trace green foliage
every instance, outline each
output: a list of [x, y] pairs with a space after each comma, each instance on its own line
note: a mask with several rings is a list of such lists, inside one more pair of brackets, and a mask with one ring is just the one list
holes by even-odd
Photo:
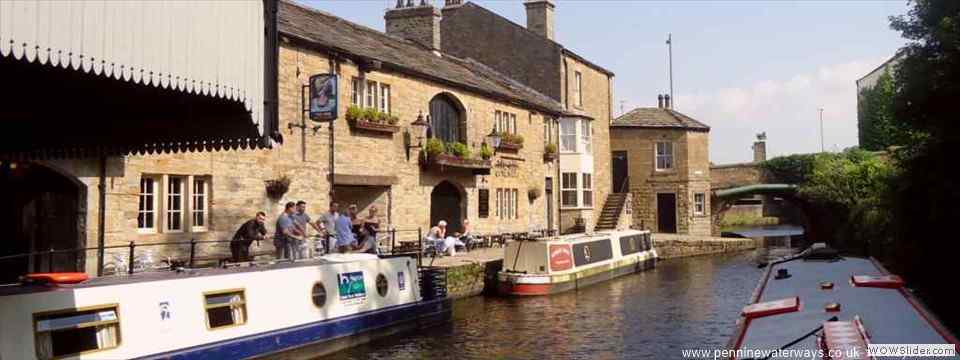
[[858, 103], [858, 120], [860, 128], [860, 145], [863, 149], [875, 151], [885, 150], [892, 146], [901, 146], [915, 143], [922, 137], [906, 124], [895, 119], [894, 110], [894, 97], [896, 92], [894, 80], [889, 71], [882, 73], [874, 87], [864, 89], [861, 91]]
[[390, 116], [389, 114], [377, 111], [376, 116], [376, 122], [383, 124], [387, 124], [389, 120]]
[[379, 113], [376, 109], [370, 108], [366, 108], [368, 109], [363, 109], [362, 112], [360, 119], [365, 121], [372, 122], [377, 122], [378, 117]]
[[837, 203], [851, 210], [856, 210], [862, 206], [873, 206], [880, 203], [879, 197], [889, 192], [889, 187], [895, 174], [893, 166], [878, 157], [864, 150], [852, 149], [839, 154], [829, 153], [822, 153], [814, 156], [810, 173], [805, 181], [801, 183], [798, 191], [801, 196], [814, 201], [824, 203]]
[[493, 149], [485, 143], [482, 143], [481, 146], [479, 153], [482, 159], [487, 160], [485, 159], [490, 159], [494, 154]]
[[427, 140], [424, 151], [430, 156], [440, 155], [446, 151], [446, 147], [443, 141], [437, 138], [431, 138]]
[[349, 121], [355, 121], [359, 119], [363, 116], [363, 109], [355, 105], [352, 105], [347, 108], [346, 115], [346, 119]]
[[389, 115], [387, 122], [391, 125], [397, 125], [399, 122], [399, 117], [395, 115]]
[[545, 149], [544, 150], [545, 154], [549, 154], [552, 155], [557, 154], [558, 150], [557, 145], [554, 143], [549, 143], [545, 145]]
[[801, 184], [806, 182], [808, 176], [812, 173], [814, 160], [816, 155], [812, 154], [796, 154], [794, 155], [776, 157], [765, 161], [760, 164], [760, 168], [768, 172], [774, 181], [791, 184]]
[[468, 147], [464, 144], [459, 142], [447, 143], [448, 152], [460, 158], [465, 159], [469, 159], [471, 156], [471, 152]]
[[524, 141], [523, 135], [506, 132], [501, 132], [500, 134], [502, 143], [503, 142], [518, 145], [523, 145]]

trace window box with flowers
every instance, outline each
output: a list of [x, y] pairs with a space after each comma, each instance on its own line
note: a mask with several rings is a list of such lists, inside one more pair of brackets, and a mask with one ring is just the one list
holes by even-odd
[[500, 150], [513, 151], [517, 151], [523, 148], [524, 139], [522, 135], [506, 132], [500, 133], [501, 141], [499, 147]]
[[558, 149], [556, 143], [549, 143], [545, 145], [544, 152], [544, 161], [548, 162], [552, 162], [556, 160], [558, 156]]
[[488, 173], [493, 163], [488, 159], [479, 159], [473, 158], [470, 150], [464, 143], [457, 142], [446, 144], [440, 139], [433, 138], [428, 140], [421, 158], [421, 164], [426, 168], [434, 168], [443, 171], [447, 168], [452, 168], [469, 169], [483, 173]]
[[363, 109], [357, 106], [350, 106], [347, 110], [346, 119], [354, 129], [393, 134], [399, 131], [399, 118], [393, 115], [381, 112], [371, 108]]

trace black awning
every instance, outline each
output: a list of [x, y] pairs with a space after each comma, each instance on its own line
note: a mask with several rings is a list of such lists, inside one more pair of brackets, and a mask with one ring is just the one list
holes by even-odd
[[81, 71], [0, 57], [0, 97], [0, 158], [24, 160], [212, 150], [245, 149], [269, 146], [269, 141], [261, 136], [243, 102], [115, 79]]

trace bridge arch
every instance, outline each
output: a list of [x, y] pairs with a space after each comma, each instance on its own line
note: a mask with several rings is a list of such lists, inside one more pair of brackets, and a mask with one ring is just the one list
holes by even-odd
[[811, 217], [815, 210], [809, 202], [797, 196], [797, 186], [792, 184], [751, 184], [731, 188], [715, 189], [712, 194], [711, 209], [713, 233], [718, 237], [720, 233], [720, 225], [727, 212], [738, 200], [755, 195], [765, 195], [776, 196], [791, 206], [797, 209], [798, 219], [806, 234], [811, 234], [815, 232]]

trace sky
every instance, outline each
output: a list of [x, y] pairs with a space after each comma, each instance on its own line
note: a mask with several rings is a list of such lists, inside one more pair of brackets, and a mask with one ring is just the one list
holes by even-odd
[[[904, 0], [878, 1], [651, 1], [556, 0], [556, 40], [565, 47], [614, 72], [614, 116], [636, 107], [655, 107], [657, 94], [669, 93], [667, 34], [673, 34], [673, 76], [675, 109], [711, 126], [710, 155], [712, 163], [721, 164], [752, 161], [751, 146], [757, 133], [766, 131], [768, 157], [820, 151], [819, 109], [823, 108], [823, 143], [827, 152], [857, 145], [856, 102], [856, 81], [893, 55], [905, 42], [896, 31], [890, 29], [888, 16], [907, 13], [908, 3]], [[396, 4], [396, 0], [295, 0], [346, 19], [383, 31], [385, 9]], [[522, 25], [527, 24], [522, 0], [470, 0]], [[443, 0], [436, 0], [436, 6], [443, 6]]]

